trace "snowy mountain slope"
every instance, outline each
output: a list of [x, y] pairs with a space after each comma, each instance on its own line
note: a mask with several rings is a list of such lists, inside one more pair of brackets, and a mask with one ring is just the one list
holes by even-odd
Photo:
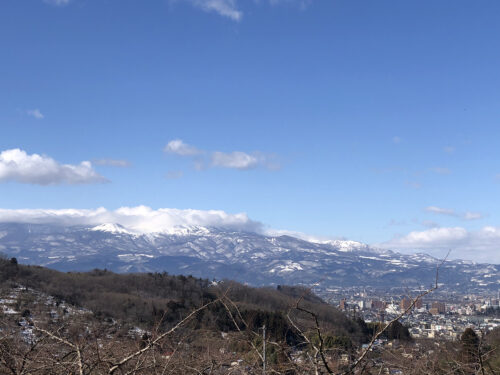
[[[327, 287], [367, 285], [378, 287], [391, 287], [395, 285], [419, 286], [432, 284], [438, 260], [426, 254], [405, 255], [386, 250], [374, 249], [364, 244], [352, 241], [331, 241], [320, 243], [309, 242], [289, 236], [266, 236], [254, 233], [202, 227], [178, 227], [166, 232], [142, 234], [133, 232], [117, 224], [103, 224], [96, 227], [72, 227], [12, 223], [0, 225], [0, 252], [18, 258], [19, 262], [46, 266], [65, 271], [87, 270], [94, 268], [105, 268], [120, 272], [160, 272], [179, 273], [211, 278], [230, 278], [256, 285], [279, 284], [311, 284], [321, 280], [322, 285]], [[447, 261], [440, 273], [440, 282], [454, 289], [486, 288], [495, 290], [500, 287], [500, 266], [458, 261]]]

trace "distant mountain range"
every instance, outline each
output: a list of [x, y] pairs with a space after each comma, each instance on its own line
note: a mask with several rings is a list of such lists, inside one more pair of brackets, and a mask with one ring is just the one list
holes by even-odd
[[[93, 227], [49, 225], [16, 223], [2, 223], [0, 227], [0, 252], [10, 257], [16, 257], [21, 263], [45, 266], [63, 271], [81, 271], [97, 268], [104, 268], [117, 272], [166, 272], [174, 274], [190, 274], [197, 277], [221, 279], [228, 278], [254, 285], [301, 284], [311, 285], [319, 281], [324, 288], [359, 286], [387, 288], [396, 286], [427, 287], [434, 281], [436, 268], [440, 261], [426, 254], [404, 255], [393, 251], [376, 249], [362, 243], [351, 241], [310, 242], [289, 236], [267, 236], [256, 233], [235, 231], [218, 228], [196, 227], [177, 227], [167, 232], [143, 234], [133, 232], [117, 224], [104, 224]], [[500, 289], [500, 266], [457, 260], [448, 260], [440, 269], [439, 280], [445, 287], [463, 291], [472, 291], [482, 289], [495, 290]]]

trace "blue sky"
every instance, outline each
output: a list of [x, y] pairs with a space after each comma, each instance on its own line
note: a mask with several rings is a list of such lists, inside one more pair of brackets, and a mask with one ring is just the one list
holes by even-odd
[[132, 0], [4, 0], [0, 6], [0, 153], [0, 207], [4, 209], [81, 209], [137, 207], [219, 210], [229, 213], [243, 212], [266, 228], [305, 233], [322, 238], [341, 237], [411, 252], [421, 250], [438, 255], [453, 247], [456, 257], [500, 262], [500, 154], [500, 3], [496, 1], [429, 1], [159, 0], [144, 1]]

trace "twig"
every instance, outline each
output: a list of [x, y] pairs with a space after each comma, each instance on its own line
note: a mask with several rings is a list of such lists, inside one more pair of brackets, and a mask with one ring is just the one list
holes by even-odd
[[79, 346], [68, 341], [50, 332], [35, 325], [33, 327], [34, 329], [43, 333], [55, 340], [68, 346], [74, 349], [77, 355], [78, 364], [79, 372], [80, 375], [83, 375], [83, 366], [81, 352]]

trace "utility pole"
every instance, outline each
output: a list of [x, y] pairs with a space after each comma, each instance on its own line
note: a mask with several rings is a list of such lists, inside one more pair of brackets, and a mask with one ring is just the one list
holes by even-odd
[[266, 327], [264, 324], [262, 328], [263, 330], [263, 375], [267, 374], [266, 373]]

